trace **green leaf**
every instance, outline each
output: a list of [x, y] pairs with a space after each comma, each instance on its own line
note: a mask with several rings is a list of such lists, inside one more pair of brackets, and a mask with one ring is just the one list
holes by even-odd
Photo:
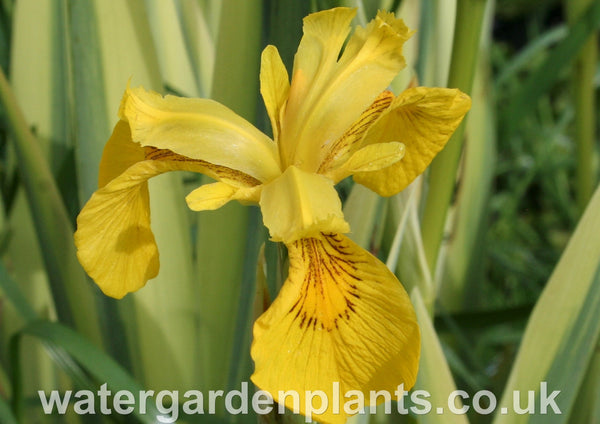
[[600, 189], [597, 189], [532, 313], [501, 401], [498, 405], [507, 407], [512, 405], [513, 391], [518, 390], [523, 398], [529, 389], [539, 394], [542, 382], [547, 382], [547, 392], [562, 391], [555, 401], [562, 414], [554, 414], [551, 409], [547, 415], [515, 415], [509, 407], [509, 414], [497, 416], [494, 423], [565, 423], [574, 404], [576, 395], [585, 375], [586, 366], [590, 361], [600, 334], [600, 237]]
[[[32, 336], [52, 348], [55, 353], [53, 357], [57, 362], [69, 375], [73, 376], [73, 360], [92, 376], [94, 381], [82, 375], [77, 383], [93, 390], [106, 383], [109, 390], [114, 393], [121, 390], [125, 390], [133, 394], [136, 406], [139, 405], [139, 395], [143, 388], [124, 370], [111, 358], [98, 349], [88, 341], [72, 330], [60, 324], [40, 320], [30, 322], [25, 328], [15, 335], [16, 347], [13, 353], [13, 362], [19, 350], [19, 341], [24, 335]], [[133, 414], [143, 423], [155, 423], [159, 413], [152, 402], [147, 402], [147, 410], [145, 414], [140, 413], [139, 408], [135, 406]], [[66, 362], [58, 360], [57, 356], [66, 355]]]
[[600, 349], [597, 347], [593, 357], [587, 369], [585, 378], [580, 390], [572, 413], [569, 419], [569, 423], [575, 424], [582, 423], [593, 423], [600, 422]]
[[375, 193], [360, 184], [354, 184], [352, 188], [349, 196], [344, 205], [343, 209], [344, 217], [350, 226], [351, 232], [348, 236], [356, 243], [366, 249], [370, 249], [373, 242], [374, 231], [381, 222], [381, 215], [383, 208], [383, 199]]
[[6, 271], [6, 269], [2, 263], [0, 263], [0, 290], [8, 299], [16, 309], [25, 321], [30, 321], [37, 318], [37, 314], [25, 297], [17, 284]]
[[[433, 409], [429, 413], [417, 416], [417, 421], [421, 424], [428, 423], [435, 424], [439, 423], [448, 424], [459, 423], [463, 424], [468, 422], [466, 415], [452, 413], [448, 408], [448, 395], [457, 389], [455, 384], [439, 340], [425, 304], [418, 287], [411, 291], [411, 300], [415, 308], [421, 332], [421, 354], [418, 377], [414, 390], [426, 390], [431, 396], [427, 399], [431, 404]], [[461, 408], [459, 396], [456, 400], [455, 408]], [[443, 414], [438, 413], [437, 408], [443, 408]]]
[[86, 284], [83, 272], [76, 258], [72, 237], [73, 232], [70, 221], [51, 172], [37, 141], [29, 129], [21, 110], [4, 74], [0, 72], [0, 101], [3, 107], [8, 126], [12, 134], [21, 177], [27, 193], [28, 200], [32, 210], [37, 234], [42, 251], [45, 265], [51, 282], [55, 302], [59, 316], [63, 322], [70, 323], [100, 345], [100, 334], [95, 314], [95, 307], [92, 288]]
[[[466, 131], [470, 141], [464, 155], [459, 186], [456, 194], [455, 205], [451, 210], [451, 236], [445, 246], [443, 265], [440, 276], [437, 280], [440, 301], [447, 310], [461, 310], [463, 306], [477, 304], [478, 299], [474, 299], [480, 292], [483, 269], [485, 250], [485, 230], [488, 218], [488, 205], [496, 161], [496, 118], [493, 104], [488, 95], [490, 88], [490, 65], [487, 53], [490, 43], [486, 42], [487, 48], [482, 48], [473, 87], [472, 99], [473, 105], [466, 119]], [[490, 33], [486, 28], [485, 33]]]
[[10, 407], [6, 401], [1, 397], [0, 398], [0, 421], [4, 424], [18, 424], [17, 420], [14, 415], [13, 415]]

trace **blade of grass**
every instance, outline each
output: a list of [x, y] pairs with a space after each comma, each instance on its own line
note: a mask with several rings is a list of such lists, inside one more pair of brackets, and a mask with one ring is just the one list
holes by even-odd
[[[457, 390], [442, 349], [441, 345], [430, 317], [430, 313], [424, 302], [418, 286], [411, 291], [411, 300], [415, 308], [421, 332], [421, 355], [418, 375], [414, 390], [426, 390], [430, 395], [427, 400], [433, 405], [434, 410], [430, 413], [416, 416], [418, 424], [430, 423], [435, 424], [469, 423], [465, 415], [455, 414], [446, 409], [449, 394]], [[443, 408], [444, 413], [440, 414], [436, 411], [438, 407]], [[454, 407], [461, 409], [459, 403], [460, 397]]]
[[[191, 62], [198, 89], [198, 94], [202, 97], [209, 97], [212, 84], [213, 73], [215, 57], [215, 46], [216, 30], [212, 30], [210, 25], [211, 21], [217, 22], [220, 20], [211, 16], [210, 10], [202, 6], [200, 2], [192, 1], [184, 1], [179, 4], [179, 18], [184, 37], [185, 46]], [[221, 6], [216, 1], [214, 6]]]
[[72, 240], [73, 230], [48, 165], [40, 151], [38, 142], [31, 133], [20, 110], [3, 71], [0, 75], [0, 101], [3, 107], [8, 126], [14, 138], [14, 145], [19, 164], [19, 171], [31, 206], [36, 228], [46, 267], [51, 283], [58, 314], [62, 321], [71, 324], [100, 346], [100, 333], [97, 322], [94, 318], [96, 309], [91, 288], [85, 281], [83, 272], [77, 261]]
[[26, 322], [37, 318], [37, 314], [19, 288], [17, 284], [6, 271], [6, 269], [2, 263], [0, 263], [0, 289], [10, 301], [20, 315]]
[[344, 204], [343, 211], [345, 219], [349, 223], [351, 230], [349, 237], [359, 245], [366, 249], [370, 249], [374, 243], [373, 237], [377, 226], [381, 224], [381, 214], [383, 209], [384, 201], [380, 196], [363, 186], [355, 183], [348, 198]]
[[397, 263], [394, 269], [395, 274], [409, 293], [417, 286], [428, 309], [432, 308], [435, 299], [432, 279], [424, 253], [419, 221], [419, 205], [417, 201], [421, 196], [423, 179], [419, 176], [406, 190], [390, 199], [390, 210], [389, 215], [391, 224], [387, 228], [399, 228], [403, 215], [407, 214], [403, 238], [397, 256]]
[[4, 423], [5, 424], [18, 424], [16, 417], [12, 414], [12, 411], [10, 407], [6, 401], [1, 397], [0, 398], [0, 422]]
[[539, 394], [541, 382], [547, 382], [548, 392], [562, 390], [556, 402], [562, 413], [557, 414], [517, 415], [512, 413], [496, 416], [494, 424], [509, 423], [565, 423], [574, 404], [576, 394], [584, 377], [586, 368], [583, 364], [588, 364], [600, 336], [600, 240], [597, 236], [600, 232], [600, 189], [597, 189], [562, 256], [535, 307], [530, 319], [501, 401], [498, 405], [509, 406], [513, 391], [518, 390], [523, 394], [530, 389]]
[[[447, 212], [451, 202], [455, 184], [455, 178], [462, 152], [465, 121], [457, 129], [448, 142], [446, 146], [434, 160], [430, 168], [430, 187], [427, 194], [422, 224], [423, 241], [427, 260], [432, 274], [435, 274], [438, 256], [445, 229]], [[456, 21], [451, 63], [448, 80], [448, 87], [457, 88], [468, 94], [471, 92], [477, 60], [481, 31], [487, 0], [458, 0], [457, 4]]]
[[[19, 346], [24, 336], [32, 336], [41, 342], [50, 346], [57, 352], [63, 352], [67, 359], [76, 361], [94, 380], [85, 377], [79, 384], [94, 391], [102, 384], [107, 383], [107, 387], [113, 392], [124, 390], [133, 394], [136, 406], [140, 404], [140, 393], [143, 389], [120, 365], [77, 333], [70, 329], [57, 323], [52, 323], [47, 321], [37, 320], [31, 322], [20, 332], [15, 335], [13, 355], [13, 363], [18, 362]], [[146, 413], [141, 413], [139, 408], [134, 408], [133, 414], [141, 423], [156, 423], [157, 418], [160, 414], [152, 402], [146, 402], [147, 408]], [[58, 365], [62, 367], [64, 363], [57, 361]], [[71, 370], [65, 369], [69, 375]], [[15, 368], [16, 373], [20, 371]]]
[[171, 91], [187, 96], [197, 97], [200, 91], [195, 78], [192, 65], [184, 39], [183, 29], [174, 2], [165, 2], [161, 0], [150, 0], [145, 2], [146, 8], [160, 67], [164, 85]]
[[265, 233], [259, 208], [254, 207], [250, 209], [248, 224], [248, 234], [246, 241], [242, 278], [234, 331], [229, 373], [227, 385], [228, 391], [237, 389], [240, 382], [248, 380], [252, 369], [250, 356], [251, 328], [254, 320], [253, 307], [255, 302], [254, 297], [256, 292], [257, 264], [261, 245], [265, 242]]
[[444, 255], [444, 265], [436, 280], [436, 292], [443, 291], [437, 296], [446, 309], [452, 311], [474, 302], [465, 296], [472, 292], [466, 288], [472, 287], [476, 293], [475, 287], [482, 279], [482, 266], [485, 248], [484, 239], [488, 204], [496, 160], [496, 129], [493, 99], [490, 95], [491, 89], [488, 52], [491, 44], [491, 15], [492, 9], [488, 8], [484, 33], [486, 38], [481, 47], [481, 52], [473, 86], [472, 100], [473, 106], [466, 120], [468, 139], [473, 141], [467, 144], [460, 175], [460, 181], [456, 196], [455, 206], [452, 210], [452, 228]]
[[588, 367], [585, 378], [580, 389], [576, 403], [569, 418], [569, 423], [575, 424], [582, 423], [595, 423], [600, 422], [600, 349], [596, 346], [596, 350]]

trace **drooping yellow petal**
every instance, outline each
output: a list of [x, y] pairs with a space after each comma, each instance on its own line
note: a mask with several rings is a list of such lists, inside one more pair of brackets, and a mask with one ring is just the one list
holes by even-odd
[[290, 86], [288, 74], [284, 64], [275, 46], [269, 45], [263, 51], [261, 57], [260, 82], [260, 89], [271, 124], [274, 139], [278, 141], [280, 130], [280, 116], [288, 95]]
[[355, 181], [366, 186], [383, 196], [391, 196], [402, 190], [427, 168], [437, 153], [442, 149], [469, 109], [471, 104], [469, 96], [455, 89], [416, 87], [408, 89], [399, 95], [368, 131], [363, 141], [364, 145], [393, 141], [398, 141], [404, 144], [406, 149], [404, 158], [395, 164], [381, 170], [369, 172], [360, 172], [354, 175]]
[[405, 148], [404, 144], [396, 142], [389, 142], [387, 143], [379, 143], [366, 146], [354, 153], [344, 164], [339, 167], [334, 169], [325, 175], [336, 183], [345, 178], [358, 172], [368, 172], [383, 169], [396, 163], [402, 159], [405, 153]]
[[289, 98], [282, 123], [281, 141], [282, 163], [296, 165], [307, 171], [316, 171], [328, 152], [328, 145], [337, 141], [373, 102], [405, 65], [401, 46], [412, 35], [401, 20], [397, 20], [391, 13], [381, 12], [364, 28], [358, 28], [350, 39], [343, 55], [339, 56], [343, 40], [355, 11], [343, 8], [338, 8], [309, 15], [304, 21], [304, 35], [296, 56]]
[[192, 191], [186, 198], [189, 208], [195, 211], [210, 210], [214, 210], [219, 208], [231, 200], [238, 200], [244, 203], [259, 203], [261, 187], [257, 186], [244, 188], [235, 187], [223, 182], [216, 182], [218, 183], [206, 184]]
[[[93, 194], [78, 216], [75, 236], [78, 258], [86, 271], [107, 295], [119, 298], [142, 287], [150, 279], [157, 275], [159, 266], [157, 247], [150, 226], [150, 216], [147, 179], [164, 172], [182, 170], [202, 173], [229, 183], [238, 192], [237, 197], [241, 199], [257, 187], [260, 181], [239, 171], [182, 156], [168, 150], [142, 146], [133, 142], [128, 122], [119, 121], [105, 147], [101, 161], [99, 176], [99, 190]], [[258, 202], [258, 194], [253, 196]]]
[[154, 92], [149, 92], [140, 87], [126, 89], [119, 113], [122, 119], [128, 121], [131, 129], [133, 141], [144, 146], [150, 146], [160, 149], [166, 149], [190, 159], [201, 160], [220, 166], [237, 170], [261, 181], [268, 181], [279, 174], [279, 163], [275, 143], [245, 120], [226, 107], [212, 100], [184, 98], [169, 95], [164, 97]]
[[143, 287], [148, 280], [156, 276], [159, 268], [158, 251], [150, 226], [150, 216], [147, 180], [154, 176], [167, 171], [177, 169], [173, 162], [143, 161], [135, 164], [94, 193], [77, 217], [77, 230], [74, 237], [79, 261], [90, 276], [106, 295], [120, 299], [128, 293]]
[[268, 229], [272, 240], [290, 243], [301, 238], [316, 236], [322, 231], [341, 233], [349, 232], [349, 227], [343, 216], [340, 200], [331, 180], [323, 176], [305, 172], [292, 165], [278, 178], [263, 186], [260, 201], [260, 205], [263, 216], [263, 222]]
[[[322, 390], [328, 396], [329, 408], [321, 415], [312, 415], [314, 420], [325, 423], [343, 423], [347, 417], [343, 404], [350, 399], [343, 397], [349, 390], [358, 390], [365, 394], [365, 403], [369, 405], [369, 391], [387, 390], [392, 397], [399, 384], [403, 384], [406, 391], [415, 384], [420, 351], [420, 335], [415, 315], [408, 296], [396, 278], [381, 262], [343, 235], [335, 234], [322, 234], [314, 238], [302, 239], [288, 245], [290, 266], [289, 275], [277, 298], [270, 307], [255, 323], [251, 353], [255, 363], [255, 372], [251, 378], [258, 387], [271, 393], [275, 399], [283, 401], [288, 408], [293, 409], [293, 397], [287, 396], [281, 400], [280, 392], [291, 390], [298, 392], [300, 412], [306, 414], [306, 391]], [[333, 383], [339, 383], [340, 398], [337, 402], [333, 390]], [[315, 407], [320, 406], [317, 398]]]

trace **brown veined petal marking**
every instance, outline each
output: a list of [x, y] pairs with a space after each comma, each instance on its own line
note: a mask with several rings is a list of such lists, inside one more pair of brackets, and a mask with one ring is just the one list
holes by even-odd
[[198, 172], [220, 181], [224, 180], [229, 182], [233, 182], [235, 186], [253, 187], [262, 183], [255, 178], [238, 170], [217, 165], [201, 160], [189, 158], [167, 149], [160, 149], [145, 145], [144, 149], [145, 160], [168, 161], [177, 162], [181, 163], [182, 170], [187, 170], [193, 172]]
[[323, 174], [341, 165], [355, 152], [362, 146], [361, 141], [368, 130], [379, 117], [390, 105], [394, 98], [394, 94], [389, 91], [383, 91], [375, 100], [340, 138], [330, 146], [322, 146], [326, 154], [322, 160], [317, 172]]
[[[323, 414], [313, 416], [316, 421], [327, 423], [342, 423], [349, 414], [344, 412], [344, 394], [351, 390], [359, 390], [364, 393], [367, 404], [370, 390], [388, 390], [392, 396], [400, 383], [407, 390], [415, 384], [420, 348], [420, 337], [415, 315], [408, 296], [393, 274], [376, 258], [341, 234], [322, 234], [318, 237], [301, 239], [288, 245], [290, 265], [289, 276], [273, 304], [255, 323], [252, 352], [256, 367], [252, 379], [256, 385], [293, 410], [295, 406], [293, 397], [281, 395], [290, 390], [299, 393], [299, 412], [306, 414], [306, 391], [322, 390], [328, 396], [329, 406]], [[338, 383], [341, 395], [337, 402], [333, 390], [333, 383]]]

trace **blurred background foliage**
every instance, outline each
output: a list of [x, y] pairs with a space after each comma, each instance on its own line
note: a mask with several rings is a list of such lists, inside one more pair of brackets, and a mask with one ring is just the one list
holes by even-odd
[[[285, 276], [285, 249], [268, 241], [258, 209], [231, 204], [215, 212], [192, 213], [183, 198], [204, 179], [183, 172], [151, 180], [152, 221], [161, 254], [161, 274], [142, 290], [118, 301], [104, 297], [77, 265], [72, 238], [78, 211], [96, 188], [99, 157], [115, 123], [119, 100], [128, 81], [160, 92], [219, 100], [269, 134], [268, 121], [258, 93], [259, 57], [266, 44], [276, 44], [289, 71], [301, 34], [301, 18], [311, 12], [340, 5], [358, 7], [356, 24], [366, 24], [380, 8], [394, 11], [418, 32], [404, 47], [408, 65], [391, 86], [398, 93], [410, 84], [457, 87], [471, 94], [474, 103], [466, 121], [428, 173], [396, 197], [384, 200], [346, 179], [338, 187], [354, 239], [388, 263], [411, 294], [423, 331], [423, 354], [417, 388], [430, 391], [432, 403], [443, 405], [450, 390], [491, 390], [503, 406], [511, 405], [513, 389], [539, 391], [539, 381], [548, 381], [549, 390], [563, 390], [559, 401], [563, 414], [555, 416], [496, 414], [386, 416], [382, 414], [352, 418], [357, 421], [451, 423], [519, 422], [600, 423], [600, 267], [600, 196], [598, 186], [597, 96], [600, 77], [597, 54], [600, 0], [140, 0], [0, 0], [0, 65], [5, 76], [1, 80], [0, 187], [0, 423], [156, 422], [152, 414], [121, 417], [43, 415], [37, 390], [97, 389], [106, 381], [111, 390], [232, 390], [248, 379], [253, 367], [249, 355], [252, 321], [276, 294]], [[216, 414], [181, 418], [182, 422], [255, 422], [256, 416], [228, 416], [221, 406]]]

